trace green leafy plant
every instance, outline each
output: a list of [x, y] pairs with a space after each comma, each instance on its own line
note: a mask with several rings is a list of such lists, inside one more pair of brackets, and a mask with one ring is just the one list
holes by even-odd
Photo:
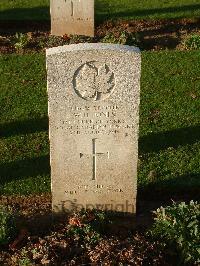
[[174, 252], [179, 254], [179, 259], [180, 265], [188, 264], [199, 265], [200, 261], [200, 205], [196, 202], [191, 201], [188, 205], [183, 202], [179, 204], [173, 202], [172, 206], [169, 206], [165, 208], [161, 207], [154, 212], [155, 216], [155, 221], [152, 229], [149, 234], [154, 238], [156, 238], [160, 243], [162, 248], [165, 248], [165, 250], [172, 254]]
[[29, 266], [33, 265], [29, 257], [28, 256], [28, 252], [24, 247], [21, 251], [21, 255], [20, 253], [21, 256], [18, 262], [19, 266]]
[[[70, 44], [84, 43], [88, 43], [95, 42], [95, 39], [92, 37], [85, 36], [79, 35], [71, 35], [68, 37], [69, 43]], [[63, 36], [63, 38], [66, 38], [66, 36]]]
[[98, 243], [101, 238], [101, 232], [102, 234], [105, 229], [105, 225], [110, 222], [107, 218], [106, 214], [102, 211], [92, 210], [82, 210], [79, 212], [74, 214], [69, 220], [68, 231], [68, 235], [73, 235], [77, 241], [78, 240], [79, 240], [87, 244], [93, 245]]
[[42, 36], [43, 37], [38, 38], [37, 45], [37, 46], [39, 49], [43, 49], [46, 48], [47, 44], [46, 46], [47, 40], [47, 38], [46, 38]]
[[18, 263], [19, 263], [19, 266], [29, 266], [33, 265], [30, 259], [27, 257], [28, 258], [24, 258], [20, 259]]
[[119, 42], [115, 35], [113, 33], [109, 33], [103, 37], [101, 41], [101, 42], [106, 43], [111, 43], [118, 44]]
[[69, 43], [67, 42], [69, 41], [65, 41], [65, 39], [63, 39], [63, 37], [51, 35], [46, 40], [44, 43], [43, 47], [47, 47], [48, 48], [57, 46], [61, 46]]
[[15, 218], [13, 214], [10, 209], [3, 206], [0, 206], [0, 245], [5, 245], [9, 243], [14, 237], [16, 233], [16, 229]]
[[122, 31], [119, 35], [116, 35], [113, 33], [112, 32], [106, 35], [101, 41], [104, 43], [110, 43], [126, 45], [139, 46], [140, 41], [139, 39], [139, 35], [136, 33], [130, 33], [126, 31]]
[[192, 34], [194, 35], [190, 35], [189, 38], [188, 36], [184, 42], [184, 44], [186, 48], [187, 49], [191, 50], [195, 50], [200, 49], [200, 34]]
[[22, 50], [27, 46], [29, 42], [29, 38], [27, 34], [20, 33], [16, 33], [13, 41], [14, 43], [14, 47], [18, 50]]

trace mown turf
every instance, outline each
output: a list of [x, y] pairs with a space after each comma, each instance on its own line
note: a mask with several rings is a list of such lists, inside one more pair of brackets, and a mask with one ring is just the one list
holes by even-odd
[[34, 1], [26, 0], [19, 0], [15, 1], [11, 0], [1, 0], [0, 3], [0, 21], [15, 20], [48, 20], [50, 19], [49, 0], [32, 0]]
[[1, 83], [0, 104], [1, 108], [0, 119], [1, 123], [0, 132], [0, 184], [1, 182], [0, 193], [22, 193], [41, 192], [49, 190], [50, 185], [49, 172], [49, 154], [48, 133], [47, 110], [45, 60], [43, 55], [33, 54], [32, 55], [14, 56], [16, 55], [5, 56], [1, 56]]
[[[96, 20], [98, 21], [102, 21], [106, 19], [111, 19], [122, 18], [126, 19], [145, 18], [170, 18], [191, 17], [200, 16], [200, 5], [199, 0], [168, 0], [164, 1], [156, 0], [142, 0], [138, 1], [130, 0], [96, 0], [95, 2], [96, 8], [95, 6]], [[32, 1], [28, 0], [19, 0], [15, 1], [11, 0], [0, 0], [0, 20], [50, 20], [49, 9], [49, 0], [36, 0]]]
[[[154, 195], [170, 190], [176, 193], [183, 190], [187, 193], [191, 190], [200, 191], [200, 127], [199, 123], [200, 111], [200, 51], [187, 52], [173, 51], [167, 52], [143, 52], [142, 60], [141, 98], [140, 121], [139, 164], [139, 189], [150, 187]], [[49, 145], [48, 138], [47, 105], [45, 63], [45, 55], [37, 54], [29, 55], [9, 55], [1, 56], [0, 60], [1, 70], [0, 74], [2, 87], [0, 93], [0, 194], [11, 194], [16, 193], [25, 194], [50, 191]]]
[[156, 187], [162, 191], [162, 187], [166, 187], [170, 190], [175, 190], [178, 192], [184, 190], [187, 194], [192, 188], [196, 187], [196, 191], [200, 192], [200, 125], [199, 121], [200, 113], [200, 76], [198, 70], [200, 66], [200, 51], [192, 52], [183, 52], [173, 51], [169, 52], [143, 52], [143, 60], [141, 89], [140, 150], [140, 163], [139, 182], [140, 186], [152, 183], [153, 185], [152, 189], [156, 192]]
[[96, 17], [99, 22], [106, 19], [116, 19], [120, 18], [125, 19], [155, 19], [189, 17], [194, 17], [200, 15], [200, 4], [198, 0], [169, 0], [165, 1], [155, 0], [143, 0], [139, 1], [129, 0], [96, 0]]

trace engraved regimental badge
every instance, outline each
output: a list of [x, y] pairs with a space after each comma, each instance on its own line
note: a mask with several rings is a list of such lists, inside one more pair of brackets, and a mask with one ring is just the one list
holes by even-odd
[[87, 62], [78, 68], [74, 75], [74, 81], [73, 79], [74, 89], [75, 91], [78, 96], [85, 100], [90, 101], [96, 101], [103, 100], [109, 97], [113, 91], [114, 89], [115, 83], [115, 79], [114, 74], [106, 64], [101, 64], [97, 62]]

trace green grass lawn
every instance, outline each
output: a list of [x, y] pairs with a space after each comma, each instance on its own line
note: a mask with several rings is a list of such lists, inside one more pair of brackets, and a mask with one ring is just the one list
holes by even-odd
[[26, 0], [1, 0], [0, 3], [0, 21], [9, 20], [48, 20], [50, 19], [49, 0], [32, 0], [34, 1]]
[[[96, 14], [96, 21], [102, 21], [106, 19], [111, 19], [122, 18], [126, 19], [159, 18], [167, 18], [190, 17], [195, 17], [200, 16], [200, 4], [199, 0], [142, 0], [138, 1], [132, 0], [96, 0], [95, 2], [96, 6], [95, 10]], [[49, 20], [49, 0], [36, 0], [32, 1], [28, 0], [19, 0], [15, 1], [11, 0], [0, 0], [0, 20]]]
[[132, 0], [96, 0], [96, 10], [97, 20], [101, 21], [107, 19], [114, 19], [118, 18], [129, 19], [155, 19], [189, 17], [200, 16], [200, 2], [197, 0], [165, 0], [167, 1], [161, 0], [142, 0], [138, 1]]
[[[148, 188], [155, 194], [163, 193], [169, 190], [177, 192], [182, 191], [186, 192], [200, 190], [200, 127], [199, 123], [200, 111], [200, 76], [199, 72], [200, 66], [200, 51], [186, 52], [175, 51], [167, 52], [143, 52], [142, 59], [141, 99], [140, 122], [139, 163], [139, 189]], [[2, 86], [0, 90], [0, 104], [1, 108], [0, 117], [0, 194], [19, 194], [40, 193], [50, 191], [50, 176], [48, 130], [46, 82], [45, 61], [44, 54], [28, 54], [24, 55], [1, 55], [0, 60], [0, 74]]]

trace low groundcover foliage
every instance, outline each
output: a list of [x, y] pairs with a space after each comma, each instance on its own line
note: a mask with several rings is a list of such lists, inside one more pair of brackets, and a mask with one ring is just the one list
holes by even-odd
[[0, 206], [0, 245], [5, 245], [7, 244], [13, 239], [16, 232], [15, 218], [13, 214], [10, 209], [7, 208], [3, 206]]
[[179, 261], [180, 265], [186, 264], [199, 265], [200, 261], [200, 204], [192, 201], [188, 204], [183, 202], [178, 204], [173, 202], [172, 206], [169, 206], [165, 208], [161, 207], [154, 212], [156, 216], [155, 218], [155, 222], [151, 231], [150, 232], [153, 237], [160, 240], [159, 241], [162, 247], [169, 251], [179, 255]]
[[190, 35], [185, 41], [185, 44], [186, 48], [190, 50], [194, 49], [195, 50], [200, 49], [200, 34], [194, 34]]
[[77, 239], [89, 244], [97, 244], [100, 240], [103, 232], [104, 232], [106, 224], [110, 223], [107, 216], [106, 215], [103, 211], [93, 210], [91, 211], [82, 209], [79, 213], [75, 213], [74, 216], [69, 219], [68, 234], [68, 235], [72, 235]]

